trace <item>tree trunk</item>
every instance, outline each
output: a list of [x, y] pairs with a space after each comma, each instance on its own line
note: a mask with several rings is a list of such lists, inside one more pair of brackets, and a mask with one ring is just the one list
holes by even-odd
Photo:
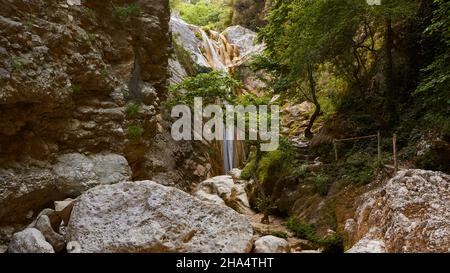
[[396, 106], [396, 93], [394, 80], [393, 61], [392, 51], [393, 47], [393, 39], [392, 20], [389, 14], [386, 19], [386, 32], [385, 43], [386, 57], [385, 68], [386, 94], [386, 110], [389, 115], [389, 126], [394, 126], [398, 118]]
[[308, 69], [307, 74], [308, 72], [308, 78], [312, 102], [315, 106], [315, 110], [313, 114], [310, 119], [309, 123], [306, 129], [305, 130], [305, 137], [309, 139], [313, 138], [312, 128], [316, 119], [318, 118], [321, 112], [321, 107], [319, 102], [317, 98], [316, 89], [316, 84], [314, 80], [313, 74], [313, 70], [312, 66], [309, 66]]

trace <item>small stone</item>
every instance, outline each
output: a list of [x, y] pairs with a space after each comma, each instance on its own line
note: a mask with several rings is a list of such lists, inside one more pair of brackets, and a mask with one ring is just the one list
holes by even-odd
[[63, 221], [65, 225], [67, 225], [69, 221], [71, 212], [73, 208], [75, 201], [74, 199], [69, 198], [63, 201], [55, 201], [54, 204], [56, 213], [60, 216]]
[[41, 216], [40, 216], [36, 223], [36, 229], [38, 229], [44, 236], [47, 242], [49, 242], [52, 246], [55, 251], [55, 252], [59, 252], [63, 250], [65, 246], [65, 242], [64, 237], [53, 230], [49, 217], [47, 215], [43, 215]]
[[290, 248], [289, 243], [285, 240], [281, 238], [270, 235], [262, 237], [255, 242], [254, 253], [288, 253], [290, 252]]
[[46, 241], [44, 236], [38, 229], [32, 228], [26, 228], [26, 229], [13, 235], [13, 237], [8, 247], [8, 252], [11, 253], [54, 253], [53, 247]]

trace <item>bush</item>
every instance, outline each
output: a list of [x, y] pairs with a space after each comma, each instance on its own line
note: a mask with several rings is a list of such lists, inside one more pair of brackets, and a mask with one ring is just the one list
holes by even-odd
[[134, 138], [135, 139], [141, 137], [143, 133], [144, 129], [138, 125], [129, 125], [127, 129], [127, 134], [130, 138]]
[[274, 231], [269, 234], [271, 235], [279, 238], [286, 239], [288, 238], [288, 234], [286, 232], [280, 231]]
[[324, 174], [318, 174], [313, 178], [316, 191], [322, 196], [326, 196], [328, 193], [329, 186], [331, 179], [328, 175]]
[[257, 211], [262, 213], [266, 215], [269, 215], [271, 212], [273, 208], [273, 204], [271, 200], [269, 198], [259, 197], [256, 201], [255, 208]]
[[287, 220], [286, 224], [289, 230], [290, 230], [294, 233], [296, 237], [314, 242], [316, 241], [315, 228], [314, 226], [302, 220], [299, 220], [296, 216], [292, 216], [287, 219]]
[[11, 61], [11, 65], [13, 69], [14, 70], [19, 71], [23, 69], [24, 68], [24, 64], [23, 61], [22, 61], [18, 59], [14, 59]]
[[85, 7], [83, 7], [80, 11], [83, 16], [88, 17], [94, 17], [96, 15], [95, 11], [89, 8]]
[[246, 164], [241, 173], [241, 179], [246, 180], [250, 180], [252, 177], [252, 173], [255, 169], [257, 162], [256, 157], [254, 157]]
[[73, 84], [75, 85], [71, 85], [71, 90], [74, 95], [76, 95], [80, 93], [81, 91], [81, 87], [79, 85]]
[[344, 242], [343, 238], [339, 233], [335, 233], [335, 234], [327, 236], [319, 240], [318, 242], [323, 248], [323, 253], [334, 254], [343, 253], [344, 251]]
[[113, 12], [115, 16], [121, 18], [121, 19], [125, 19], [132, 16], [139, 16], [141, 12], [141, 8], [136, 4], [126, 4], [128, 5], [114, 6], [113, 7]]
[[360, 152], [357, 152], [348, 157], [345, 164], [345, 173], [347, 177], [351, 182], [359, 184], [366, 184], [372, 181], [374, 177], [377, 164], [376, 156], [372, 156], [368, 154]]
[[140, 104], [136, 103], [132, 102], [134, 103], [131, 103], [127, 104], [125, 111], [126, 114], [128, 118], [132, 118], [136, 116], [139, 112], [140, 108]]

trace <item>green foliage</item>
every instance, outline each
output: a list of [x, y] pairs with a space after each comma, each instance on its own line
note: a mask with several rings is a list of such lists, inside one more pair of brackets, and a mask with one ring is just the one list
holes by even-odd
[[335, 254], [344, 252], [344, 242], [343, 237], [339, 233], [335, 233], [321, 238], [316, 234], [316, 230], [314, 226], [302, 220], [299, 220], [296, 216], [292, 216], [287, 219], [286, 224], [289, 230], [291, 230], [297, 238], [308, 240], [319, 245], [323, 248], [323, 253], [331, 253]]
[[347, 180], [348, 179], [354, 183], [366, 184], [372, 181], [374, 177], [377, 164], [376, 159], [374, 156], [364, 153], [360, 152], [356, 152], [348, 157], [344, 166], [344, 169]]
[[11, 61], [11, 65], [13, 69], [13, 70], [17, 71], [21, 71], [24, 67], [24, 62], [22, 60], [18, 59], [14, 59]]
[[285, 239], [289, 238], [288, 237], [288, 234], [286, 232], [280, 231], [274, 231], [269, 234], [270, 235], [280, 238]]
[[268, 181], [272, 176], [274, 170], [280, 170], [284, 162], [283, 154], [280, 150], [276, 150], [267, 153], [260, 159], [257, 170], [260, 183], [264, 183]]
[[342, 236], [338, 233], [334, 233], [333, 235], [326, 236], [317, 241], [323, 248], [323, 252], [321, 253], [330, 254], [336, 254], [343, 253], [344, 251], [344, 241]]
[[252, 177], [252, 172], [256, 171], [257, 159], [254, 155], [254, 157], [252, 157], [250, 161], [246, 164], [241, 173], [241, 179], [246, 180], [250, 180]]
[[272, 201], [268, 198], [260, 197], [256, 199], [255, 205], [255, 209], [259, 212], [263, 213], [265, 215], [269, 215], [272, 211], [274, 208]]
[[204, 27], [209, 27], [213, 29], [221, 30], [225, 28], [231, 24], [232, 10], [229, 1], [224, 1], [214, 0], [210, 2], [205, 0], [199, 0], [192, 3], [186, 3], [182, 1], [172, 1], [171, 5], [173, 9], [178, 10], [182, 19], [191, 24]]
[[130, 17], [135, 17], [140, 15], [141, 11], [141, 9], [139, 5], [132, 3], [133, 4], [128, 4], [120, 5], [116, 6], [115, 4], [113, 7], [113, 14], [117, 17], [121, 18], [122, 19], [126, 19]]
[[196, 33], [195, 31], [195, 34], [196, 38], [200, 40], [201, 41], [203, 41], [203, 37], [201, 33], [197, 31]]
[[418, 96], [423, 99], [424, 103], [427, 107], [433, 107], [447, 109], [445, 114], [450, 115], [450, 93], [448, 89], [450, 85], [450, 72], [449, 74], [450, 64], [450, 2], [442, 0], [433, 0], [436, 7], [433, 14], [432, 24], [424, 31], [428, 38], [435, 36], [437, 36], [439, 42], [434, 44], [434, 52], [436, 52], [435, 58], [433, 62], [423, 70], [423, 78], [415, 93]]
[[125, 112], [128, 118], [133, 118], [137, 116], [140, 110], [141, 106], [140, 104], [133, 102], [129, 103], [128, 103], [126, 107]]
[[296, 216], [292, 216], [287, 219], [287, 220], [286, 224], [288, 229], [294, 233], [296, 237], [307, 240], [315, 242], [316, 240], [316, 231], [314, 226], [302, 220], [299, 220]]
[[331, 181], [331, 179], [328, 175], [324, 174], [319, 174], [313, 177], [313, 178], [316, 191], [322, 196], [326, 196], [328, 193], [329, 185]]
[[197, 70], [192, 59], [190, 52], [187, 51], [183, 46], [179, 40], [179, 36], [174, 34], [173, 37], [174, 52], [176, 56], [177, 59], [189, 75], [193, 75], [192, 76], [197, 74]]
[[186, 77], [180, 84], [170, 87], [173, 97], [166, 105], [170, 107], [176, 105], [181, 104], [193, 106], [194, 97], [203, 97], [203, 104], [216, 104], [225, 100], [231, 103], [235, 100], [234, 90], [242, 85], [240, 82], [232, 78], [229, 74], [216, 71], [208, 73], [203, 73], [193, 77]]
[[136, 139], [142, 136], [144, 130], [141, 126], [134, 124], [132, 124], [127, 127], [127, 135], [131, 138]]
[[95, 17], [96, 13], [94, 10], [86, 7], [82, 7], [80, 11], [83, 16], [88, 17]]
[[81, 88], [80, 86], [76, 84], [72, 84], [71, 87], [72, 93], [75, 95], [79, 94], [81, 92]]

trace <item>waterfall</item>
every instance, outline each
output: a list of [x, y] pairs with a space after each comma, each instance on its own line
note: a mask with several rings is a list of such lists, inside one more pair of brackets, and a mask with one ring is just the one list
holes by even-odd
[[[203, 42], [202, 43], [203, 49], [202, 51], [209, 65], [213, 70], [222, 71], [228, 73], [236, 65], [239, 60], [239, 53], [237, 47], [229, 43], [226, 37], [222, 34], [211, 31], [209, 31], [211, 38], [204, 30], [200, 29]], [[223, 130], [222, 134], [224, 139], [221, 146], [222, 150], [223, 170], [225, 174], [235, 167], [237, 163], [238, 165], [240, 160], [235, 157], [241, 155], [244, 153], [237, 150], [238, 148], [242, 149], [243, 145], [236, 145], [235, 134], [234, 130], [226, 127], [225, 122], [222, 126]]]

